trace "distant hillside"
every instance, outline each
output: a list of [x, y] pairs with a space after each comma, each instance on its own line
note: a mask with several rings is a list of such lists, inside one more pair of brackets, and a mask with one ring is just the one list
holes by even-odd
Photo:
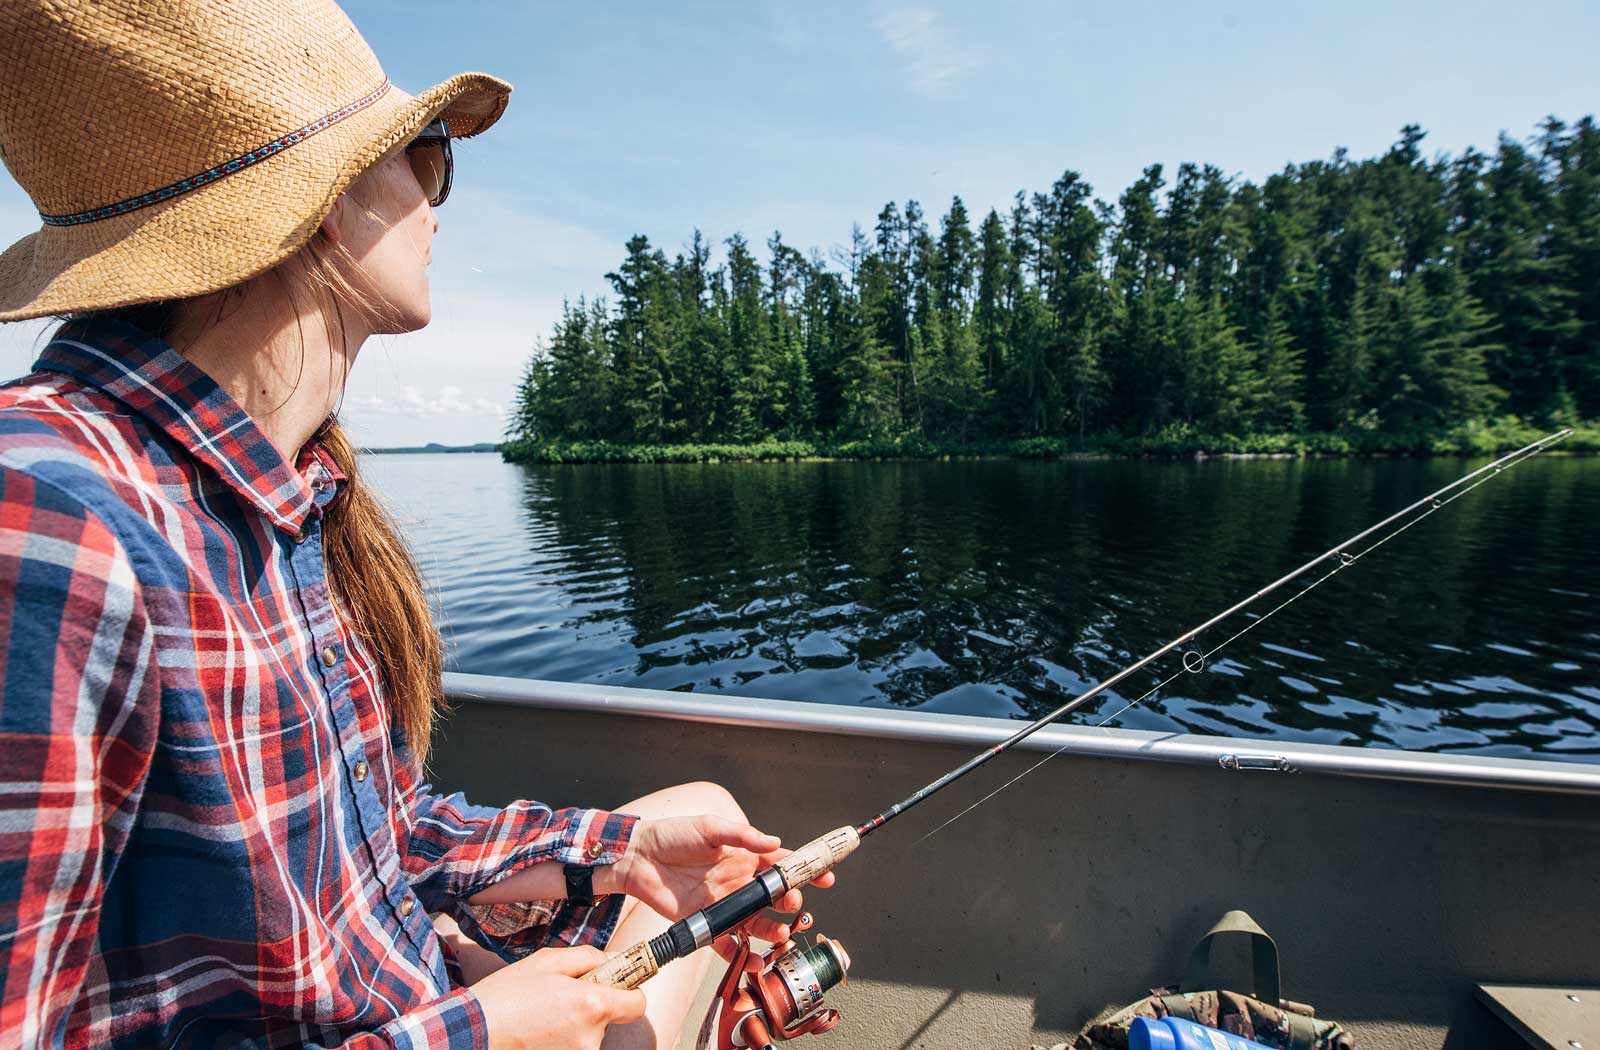
[[406, 454], [429, 453], [474, 453], [499, 451], [499, 443], [486, 442], [469, 445], [445, 445], [431, 442], [422, 446], [391, 447], [381, 448], [369, 448], [362, 450], [370, 454]]

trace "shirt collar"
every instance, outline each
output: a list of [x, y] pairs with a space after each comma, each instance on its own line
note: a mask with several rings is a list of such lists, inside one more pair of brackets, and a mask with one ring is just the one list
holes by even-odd
[[167, 434], [243, 499], [258, 508], [280, 530], [297, 533], [314, 505], [324, 505], [336, 495], [346, 477], [318, 442], [307, 442], [292, 467], [244, 409], [211, 377], [156, 336], [118, 319], [97, 318], [67, 322], [51, 338], [33, 368], [68, 374], [114, 398]]

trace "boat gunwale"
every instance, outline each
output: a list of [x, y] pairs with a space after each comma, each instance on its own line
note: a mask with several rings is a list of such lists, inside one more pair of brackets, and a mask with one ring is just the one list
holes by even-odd
[[[1348, 746], [1060, 724], [1047, 726], [1015, 746], [1020, 750], [1051, 752], [1065, 748], [1067, 754], [1206, 766], [1226, 774], [1308, 774], [1579, 795], [1600, 795], [1600, 765], [1549, 760], [1425, 752], [1394, 748]], [[588, 684], [446, 672], [443, 691], [448, 702], [474, 702], [515, 707], [663, 719], [744, 728], [836, 734], [980, 748], [993, 746], [1018, 731], [1017, 721], [989, 717]]]

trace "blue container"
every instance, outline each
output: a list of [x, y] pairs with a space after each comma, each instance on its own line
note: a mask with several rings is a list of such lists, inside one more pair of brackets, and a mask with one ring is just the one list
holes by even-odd
[[1130, 1031], [1129, 1050], [1272, 1050], [1263, 1044], [1236, 1035], [1181, 1019], [1169, 1017], [1159, 1020], [1135, 1017]]

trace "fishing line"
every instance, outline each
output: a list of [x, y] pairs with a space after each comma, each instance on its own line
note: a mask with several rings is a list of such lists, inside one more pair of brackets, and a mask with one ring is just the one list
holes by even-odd
[[[1213, 656], [1284, 609], [1385, 544], [1511, 467], [1543, 451], [1547, 444], [1537, 443], [1498, 463], [1492, 471], [1446, 498], [1433, 497], [1426, 510], [1373, 542], [1358, 553], [1340, 550], [1334, 567], [1215, 646], [1202, 653], [1194, 649], [1186, 650], [1180, 659], [1180, 668], [1132, 700], [1128, 702], [1088, 728], [1101, 728], [1185, 674], [1198, 674], [1209, 665]], [[1051, 760], [1072, 748], [1078, 741], [1069, 741], [923, 835], [911, 844], [916, 847], [1006, 790]], [[1218, 622], [1214, 620], [1191, 636], [1192, 640]], [[1550, 444], [1565, 437], [1570, 431], [1555, 435]]]
[[[838, 827], [784, 856], [740, 888], [675, 923], [660, 934], [609, 958], [583, 979], [593, 983], [635, 989], [670, 962], [693, 953], [780, 899], [786, 890], [808, 884], [853, 854], [864, 839], [898, 816], [1040, 730], [1142, 672], [1172, 652], [1180, 652], [1180, 669], [1098, 723], [1100, 727], [1185, 673], [1199, 673], [1214, 654], [1386, 542], [1489, 479], [1573, 433], [1566, 428], [1481, 467], [1415, 501], [1301, 565], [1139, 659], [1129, 663], [1049, 713], [974, 756], [863, 823]], [[1258, 600], [1313, 572], [1333, 558], [1334, 566], [1218, 645], [1202, 653], [1189, 645]], [[1068, 743], [918, 840], [922, 842], [1070, 747]], [[1372, 537], [1379, 537], [1356, 553], [1351, 552]]]

